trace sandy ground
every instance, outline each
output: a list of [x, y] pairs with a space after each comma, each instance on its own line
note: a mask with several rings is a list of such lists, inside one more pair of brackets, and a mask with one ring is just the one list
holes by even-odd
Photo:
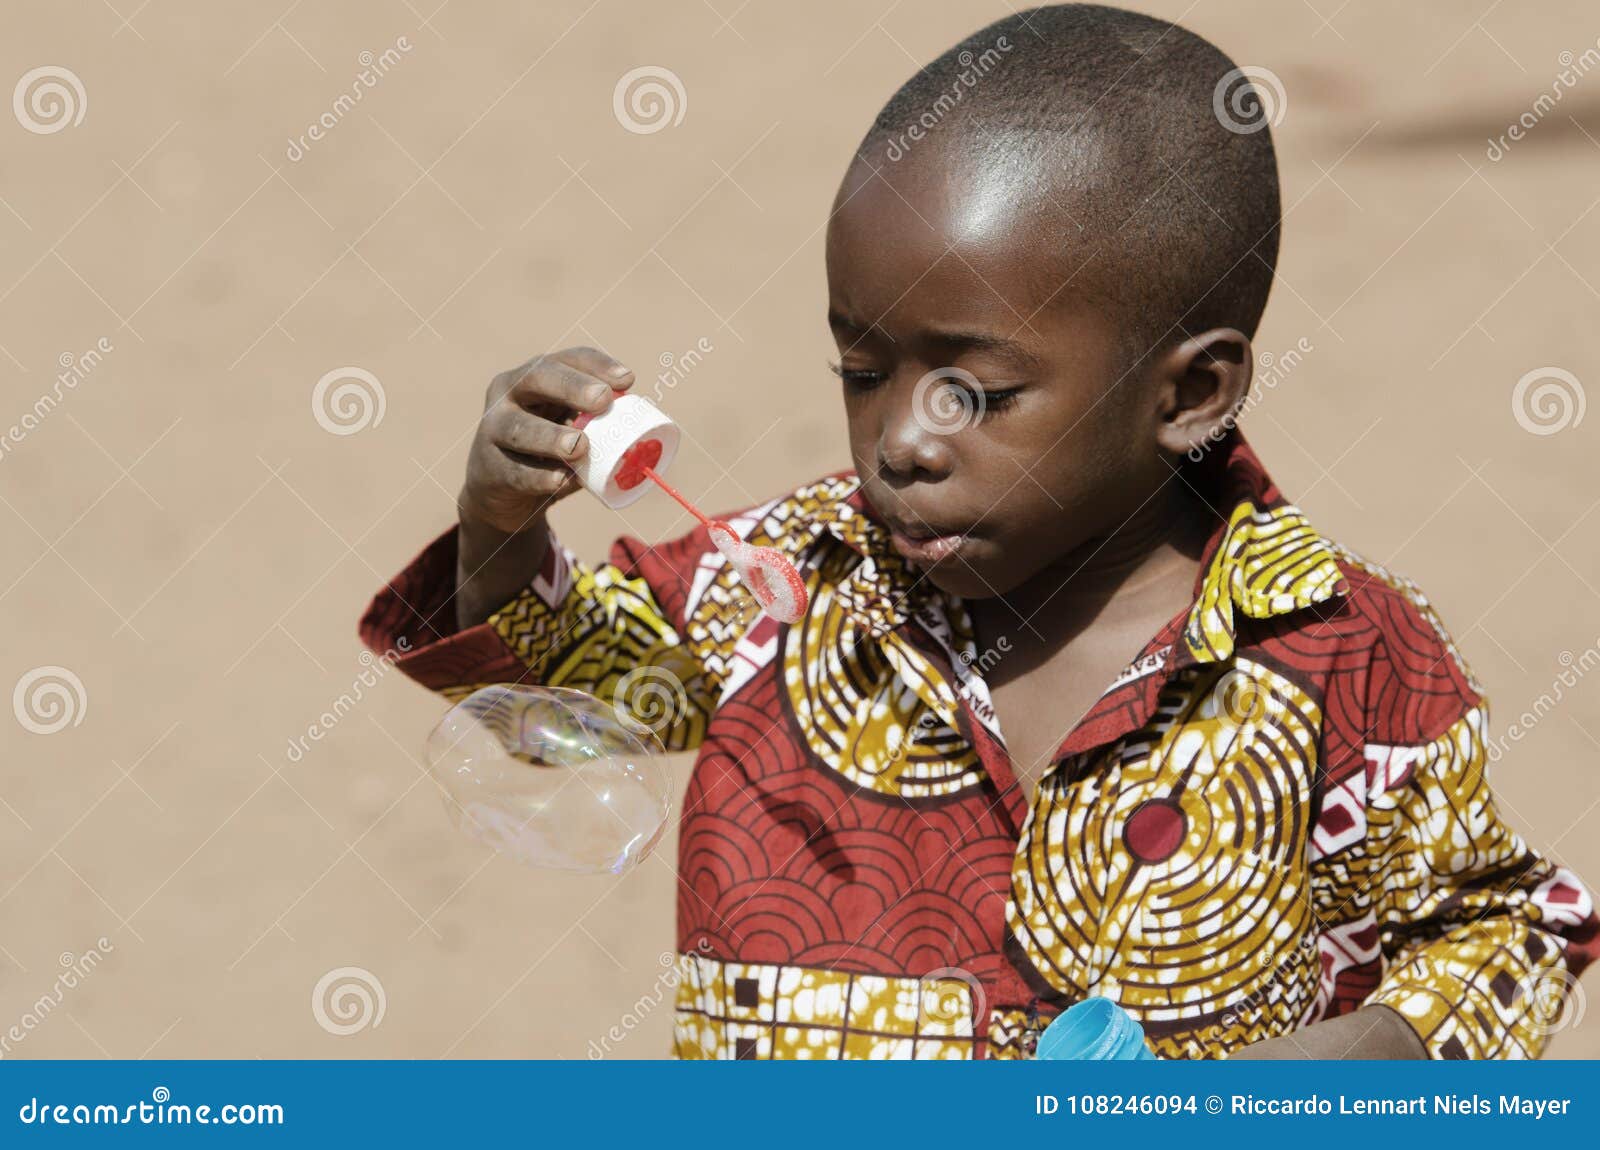
[[[675, 471], [685, 490], [720, 508], [760, 499], [846, 462], [824, 318], [821, 231], [841, 167], [877, 106], [913, 68], [1006, 7], [997, 3], [453, 3], [310, 5], [174, 2], [20, 0], [8, 6], [0, 78], [9, 86], [42, 64], [69, 68], [82, 84], [82, 121], [42, 134], [0, 115], [0, 426], [31, 412], [65, 364], [100, 359], [0, 461], [0, 613], [5, 691], [38, 668], [65, 667], [80, 683], [66, 727], [48, 736], [0, 722], [0, 1032], [27, 1016], [69, 963], [94, 968], [8, 1052], [11, 1057], [580, 1056], [659, 982], [671, 936], [673, 843], [624, 881], [565, 879], [517, 868], [452, 832], [417, 757], [441, 704], [390, 674], [297, 762], [288, 746], [364, 673], [353, 623], [371, 592], [448, 521], [487, 378], [537, 351], [592, 341], [651, 374], [705, 339], [712, 349], [668, 398], [692, 439]], [[1425, 586], [1495, 699], [1501, 729], [1600, 637], [1597, 419], [1534, 435], [1512, 413], [1513, 388], [1528, 373], [1557, 367], [1593, 385], [1600, 254], [1600, 74], [1586, 74], [1495, 162], [1485, 151], [1600, 34], [1592, 4], [1476, 4], [1148, 3], [1280, 78], [1287, 100], [1278, 134], [1288, 216], [1281, 274], [1258, 345], [1267, 354], [1310, 345], [1246, 424], [1271, 469], [1322, 529]], [[1600, 883], [1600, 684], [1579, 681], [1494, 770], [1502, 809], [1526, 836]], [[613, 86], [639, 65], [669, 67], [683, 83], [682, 122], [649, 135], [626, 132], [612, 112]], [[318, 979], [341, 967], [362, 967], [383, 988], [382, 1020], [344, 1037], [322, 1028], [310, 1005]], [[557, 516], [564, 537], [591, 557], [623, 529], [656, 538], [685, 526], [663, 499], [617, 515], [575, 500]], [[357, 434], [332, 435], [313, 417], [312, 389], [329, 371], [370, 371], [385, 401]], [[320, 140], [290, 147], [401, 36], [408, 46]], [[636, 1058], [665, 1054], [671, 1021], [662, 1007], [612, 1050]], [[1554, 1055], [1600, 1055], [1600, 1023], [1581, 1019], [1555, 1038]]]

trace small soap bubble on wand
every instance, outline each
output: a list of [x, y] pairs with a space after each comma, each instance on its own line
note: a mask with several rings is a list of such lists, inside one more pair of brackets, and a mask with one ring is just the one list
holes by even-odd
[[748, 543], [726, 522], [709, 518], [661, 476], [675, 452], [678, 434], [676, 426], [644, 397], [619, 394], [608, 411], [599, 416], [579, 418], [575, 425], [588, 427], [591, 451], [576, 467], [585, 487], [612, 508], [623, 508], [638, 498], [647, 479], [679, 504], [707, 529], [711, 542], [727, 560], [763, 611], [781, 623], [795, 623], [804, 616], [808, 601], [804, 580], [791, 561], [777, 549]]
[[753, 545], [743, 541], [728, 523], [710, 519], [657, 474], [650, 465], [640, 465], [641, 478], [647, 478], [697, 518], [706, 528], [713, 544], [735, 569], [741, 580], [764, 611], [780, 622], [796, 623], [804, 614], [808, 599], [803, 579], [792, 563], [775, 548]]

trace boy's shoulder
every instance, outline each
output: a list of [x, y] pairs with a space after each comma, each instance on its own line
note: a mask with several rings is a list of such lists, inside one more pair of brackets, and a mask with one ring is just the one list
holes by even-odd
[[1484, 701], [1484, 691], [1432, 603], [1415, 582], [1339, 543], [1326, 539], [1347, 587], [1341, 614], [1349, 621], [1349, 640], [1367, 650], [1367, 713], [1374, 728], [1369, 737], [1375, 743], [1418, 744], [1438, 738]]
[[1235, 565], [1228, 591], [1244, 600], [1247, 614], [1262, 620], [1280, 659], [1327, 679], [1328, 691], [1349, 692], [1343, 700], [1363, 715], [1368, 741], [1400, 745], [1434, 741], [1481, 707], [1483, 692], [1429, 599], [1413, 581], [1327, 537], [1280, 490], [1236, 427], [1225, 442], [1195, 462], [1194, 485], [1221, 515], [1230, 509], [1229, 550]]

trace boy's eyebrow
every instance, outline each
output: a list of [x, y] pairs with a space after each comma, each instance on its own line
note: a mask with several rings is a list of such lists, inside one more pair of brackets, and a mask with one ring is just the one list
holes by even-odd
[[[925, 328], [913, 334], [915, 337], [953, 352], [973, 351], [994, 353], [1035, 364], [1039, 362], [1039, 357], [1018, 340], [990, 332], [953, 329]], [[864, 325], [840, 312], [830, 309], [827, 317], [831, 329], [861, 335], [878, 328], [877, 324]]]
[[843, 329], [855, 332], [865, 332], [873, 328], [874, 324], [863, 325], [835, 309], [830, 308], [827, 314], [827, 319], [830, 329]]
[[1043, 359], [1025, 344], [1013, 338], [989, 331], [925, 329], [917, 333], [917, 338], [932, 348], [937, 348], [941, 357], [953, 362], [965, 353], [985, 353], [1010, 362], [1024, 371], [1039, 371], [1043, 366]]
[[875, 322], [863, 325], [834, 308], [830, 308], [827, 315], [828, 324], [836, 339], [848, 339], [851, 347], [843, 350], [848, 351], [867, 339], [875, 332], [888, 338], [891, 343], [895, 342], [891, 336]]
[[920, 334], [928, 341], [960, 350], [988, 351], [1029, 360], [1037, 360], [1036, 356], [1023, 344], [1014, 339], [989, 332], [950, 330], [927, 330]]

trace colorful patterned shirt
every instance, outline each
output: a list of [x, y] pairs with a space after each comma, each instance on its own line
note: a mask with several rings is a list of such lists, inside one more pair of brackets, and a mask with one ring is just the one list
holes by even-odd
[[556, 544], [528, 589], [478, 627], [454, 628], [456, 532], [444, 534], [375, 597], [361, 628], [374, 650], [411, 649], [397, 664], [420, 683], [456, 699], [482, 684], [516, 682], [575, 687], [644, 715], [671, 750], [698, 748], [679, 827], [675, 1052], [683, 1058], [1012, 1057], [1027, 1054], [1041, 1025], [1085, 995], [1108, 996], [1132, 1013], [1162, 1058], [1213, 1057], [1376, 1002], [1398, 1010], [1435, 1058], [1537, 1057], [1574, 979], [1600, 951], [1600, 927], [1590, 894], [1574, 874], [1532, 850], [1498, 815], [1485, 776], [1489, 731], [1483, 693], [1417, 587], [1318, 535], [1236, 435], [1187, 475], [1219, 514], [1191, 605], [1153, 637], [1068, 735], [1031, 796], [1017, 783], [990, 698], [968, 610], [901, 561], [849, 473], [829, 477], [729, 519], [744, 538], [783, 550], [803, 571], [811, 601], [802, 621], [784, 626], [757, 612], [703, 528], [655, 548], [624, 537], [603, 566], [587, 566]]

